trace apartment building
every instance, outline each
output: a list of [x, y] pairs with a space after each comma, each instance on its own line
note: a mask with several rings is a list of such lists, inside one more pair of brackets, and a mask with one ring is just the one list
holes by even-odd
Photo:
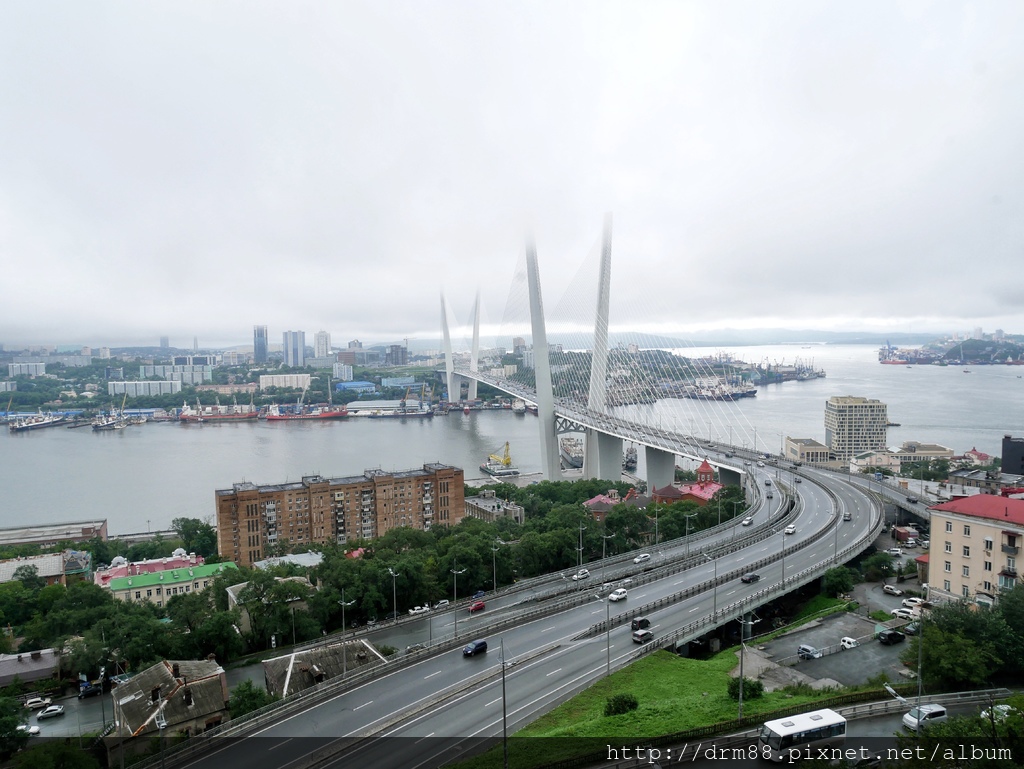
[[215, 491], [219, 554], [239, 565], [249, 566], [265, 558], [267, 549], [283, 545], [306, 549], [312, 544], [330, 542], [341, 544], [381, 536], [393, 528], [405, 526], [427, 530], [436, 525], [457, 525], [465, 514], [463, 469], [431, 462], [419, 470], [396, 472], [369, 469], [359, 476], [331, 478], [314, 475], [304, 477], [298, 482], [260, 486], [249, 482], [235, 483], [232, 488]]
[[217, 576], [226, 570], [238, 568], [234, 563], [219, 563], [150, 572], [146, 572], [110, 579], [107, 584], [114, 598], [124, 601], [150, 602], [159, 607], [164, 606], [173, 596], [203, 591], [211, 585]]
[[833, 396], [826, 402], [824, 420], [826, 444], [833, 457], [842, 460], [848, 460], [854, 455], [868, 451], [886, 449], [887, 405], [877, 400], [856, 396]]
[[805, 462], [811, 464], [826, 464], [829, 460], [829, 448], [812, 438], [797, 438], [785, 437], [785, 455], [788, 460], [796, 462]]
[[967, 600], [991, 606], [1002, 592], [1012, 589], [1020, 580], [1017, 559], [1024, 542], [1024, 500], [981, 494], [946, 502], [930, 507], [931, 535], [928, 557], [928, 580], [931, 600]]

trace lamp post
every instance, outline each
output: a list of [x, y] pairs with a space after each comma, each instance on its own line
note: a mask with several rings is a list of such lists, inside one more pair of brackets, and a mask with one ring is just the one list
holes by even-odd
[[578, 563], [577, 574], [582, 567], [582, 555], [583, 551], [582, 536], [583, 532], [588, 528], [580, 524], [579, 529], [579, 535], [578, 558]]
[[491, 548], [492, 552], [492, 593], [496, 593], [496, 553], [499, 548], [498, 548], [496, 544], [492, 544]]
[[[342, 599], [338, 602], [341, 607], [342, 613], [342, 636], [344, 639], [344, 634], [347, 627], [345, 623], [345, 608], [354, 604], [356, 601], [345, 602], [345, 590], [343, 587], [341, 591]], [[347, 676], [347, 647], [343, 644], [342, 654], [343, 656], [343, 679]]]
[[397, 622], [398, 615], [397, 611], [396, 588], [396, 579], [398, 574], [388, 567], [388, 572], [392, 578], [393, 586], [393, 621]]
[[506, 664], [502, 637], [500, 640], [500, 659], [502, 678], [502, 728], [503, 750], [503, 765], [504, 769], [508, 769], [509, 764], [508, 757], [507, 722], [506, 675], [505, 676]]
[[[742, 721], [743, 715], [744, 668], [744, 655], [745, 651], [744, 636], [749, 634], [749, 628], [759, 620], [741, 619], [737, 621], [739, 622], [741, 629], [740, 672], [739, 700], [738, 711], [738, 720]], [[750, 617], [749, 612], [744, 617]]]
[[685, 521], [686, 556], [688, 559], [689, 555], [689, 520], [697, 515], [697, 512], [689, 515], [684, 515]]
[[654, 504], [655, 520], [655, 549], [658, 545], [659, 540], [658, 533], [658, 517], [659, 511], [658, 504], [656, 503]]
[[604, 568], [605, 570], [606, 549], [606, 545], [608, 540], [614, 537], [614, 535], [602, 535], [602, 560], [601, 573], [603, 579]]
[[713, 616], [717, 614], [717, 558], [712, 557], [706, 553], [702, 553], [707, 561], [712, 562], [714, 567], [713, 586]]
[[457, 639], [458, 632], [457, 627], [458, 618], [457, 599], [457, 576], [466, 570], [457, 570], [457, 556], [453, 560], [453, 567], [450, 572], [454, 575], [454, 583], [453, 600], [454, 610], [453, 614], [454, 618], [454, 637]]

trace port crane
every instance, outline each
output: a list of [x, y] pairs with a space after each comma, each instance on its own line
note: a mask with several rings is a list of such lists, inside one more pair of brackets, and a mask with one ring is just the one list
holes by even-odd
[[512, 467], [512, 460], [510, 454], [510, 450], [509, 441], [504, 444], [503, 454], [499, 455], [496, 452], [489, 455], [489, 460], [495, 463], [500, 464], [505, 467]]

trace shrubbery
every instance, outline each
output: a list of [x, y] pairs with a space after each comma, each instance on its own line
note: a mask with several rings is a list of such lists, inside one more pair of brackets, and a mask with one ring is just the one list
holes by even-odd
[[604, 710], [604, 716], [612, 716], [624, 714], [637, 709], [639, 704], [637, 699], [634, 695], [626, 693], [620, 693], [608, 698]]
[[[750, 700], [762, 697], [764, 693], [764, 684], [759, 680], [743, 677], [743, 696], [744, 700]], [[740, 692], [740, 678], [735, 677], [729, 679], [728, 686], [728, 693], [731, 699], [738, 701]]]

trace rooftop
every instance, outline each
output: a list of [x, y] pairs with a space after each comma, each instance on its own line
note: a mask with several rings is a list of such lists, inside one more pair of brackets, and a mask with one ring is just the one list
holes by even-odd
[[931, 511], [945, 512], [1013, 524], [1019, 526], [1024, 526], [1024, 500], [1009, 498], [987, 494], [978, 494], [931, 506]]

